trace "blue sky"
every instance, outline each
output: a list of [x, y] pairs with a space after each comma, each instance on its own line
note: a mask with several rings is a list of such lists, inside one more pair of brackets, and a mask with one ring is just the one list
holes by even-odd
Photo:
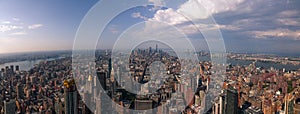
[[[209, 0], [196, 0], [212, 13], [212, 17], [216, 20], [216, 24], [212, 26], [221, 30], [227, 51], [235, 52], [262, 53], [295, 54], [300, 53], [300, 1], [298, 0], [243, 0]], [[41, 1], [35, 0], [24, 0], [20, 1], [14, 0], [0, 0], [0, 53], [24, 52], [29, 51], [62, 50], [67, 50], [72, 49], [73, 43], [77, 28], [87, 12], [99, 1], [95, 0], [45, 0]], [[205, 49], [206, 45], [204, 40], [202, 34], [189, 27], [190, 23], [177, 15], [178, 12], [185, 11], [186, 6], [193, 4], [192, 2], [183, 0], [165, 0], [163, 3], [156, 0], [149, 0], [150, 4], [157, 4], [170, 6], [165, 8], [141, 7], [132, 8], [120, 14], [112, 20], [104, 32], [101, 37], [103, 41], [99, 43], [98, 47], [107, 48], [111, 48], [120, 34], [129, 27], [137, 23], [150, 20], [163, 22], [183, 29], [196, 48]], [[200, 12], [197, 19], [206, 21], [207, 16]], [[194, 26], [204, 27], [206, 29], [205, 23]], [[145, 28], [148, 26], [146, 21]], [[117, 3], [112, 1], [111, 4]]]
[[[81, 20], [87, 11], [98, 1], [92, 0], [86, 1], [56, 0], [46, 0], [42, 1], [36, 0], [26, 0], [22, 1], [16, 0], [0, 0], [0, 20], [1, 24], [0, 39], [0, 53], [31, 51], [58, 50], [71, 49], [74, 37]], [[10, 30], [5, 30], [9, 28], [14, 28]]]

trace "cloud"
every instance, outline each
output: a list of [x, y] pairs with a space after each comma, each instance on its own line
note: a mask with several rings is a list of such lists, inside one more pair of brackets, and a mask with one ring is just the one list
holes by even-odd
[[29, 34], [25, 31], [29, 29], [31, 30], [39, 28], [43, 26], [42, 24], [35, 24], [28, 26], [20, 21], [21, 20], [17, 18], [13, 18], [9, 21], [4, 21], [0, 22], [0, 33], [2, 32], [1, 36], [4, 37], [8, 38], [20, 36], [24, 35], [28, 35]]
[[207, 10], [214, 14], [217, 13], [219, 13], [229, 11], [233, 11], [237, 9], [240, 4], [245, 1], [243, 0], [233, 0], [235, 1], [229, 0], [198, 0], [198, 2], [204, 6]]
[[[191, 21], [187, 18], [179, 13], [173, 9], [171, 8], [169, 8], [165, 10], [160, 10], [156, 12], [153, 18], [147, 19], [150, 21], [156, 21], [165, 23], [169, 25], [177, 27], [179, 30], [180, 31], [187, 34], [194, 34], [199, 33], [198, 27], [199, 28], [203, 31], [207, 31], [220, 29], [227, 30], [237, 30], [241, 29], [237, 26], [229, 25], [224, 25], [213, 23], [215, 24], [209, 23], [205, 23], [207, 22], [201, 23], [190, 23], [193, 21]], [[160, 24], [156, 24], [150, 23], [152, 24], [146, 24], [146, 28], [159, 28]], [[154, 26], [159, 26], [157, 27], [152, 27]]]
[[28, 25], [28, 29], [36, 29], [44, 26], [41, 24], [34, 24], [29, 26]]
[[235, 19], [235, 20], [228, 23], [222, 24], [221, 23], [219, 27], [224, 30], [238, 31], [242, 31], [246, 30], [247, 32], [247, 30], [255, 28], [255, 29], [259, 26], [264, 25], [260, 22], [261, 20], [262, 19], [254, 18], [246, 18], [242, 19]]
[[229, 11], [233, 11], [237, 9], [239, 4], [245, 1], [243, 0], [237, 0], [233, 1], [225, 0], [188, 0], [188, 1], [181, 5], [177, 11], [194, 19], [204, 19], [209, 17], [210, 15], [224, 12]]
[[[157, 10], [153, 17], [154, 18], [145, 18], [139, 13], [132, 14], [133, 17], [137, 18], [137, 17], [150, 21], [157, 21], [165, 23], [174, 26], [179, 27], [182, 32], [192, 34], [200, 32], [194, 27], [201, 27], [201, 30], [213, 30], [221, 28], [221, 29], [228, 30], [239, 30], [240, 28], [236, 26], [229, 25], [225, 25], [213, 24], [210, 22], [208, 22], [192, 24], [191, 21], [192, 20], [206, 19], [210, 17], [213, 14], [229, 11], [232, 11], [237, 9], [239, 4], [240, 4], [245, 1], [243, 0], [230, 1], [226, 0], [188, 0], [188, 1], [182, 4], [176, 9], [171, 8], [165, 9]], [[155, 25], [146, 24], [146, 29], [148, 25], [149, 27], [147, 28], [158, 28], [152, 26], [160, 26], [159, 24]], [[150, 2], [154, 2], [155, 1], [151, 0]], [[206, 23], [207, 25], [204, 24]]]
[[260, 38], [264, 39], [269, 38], [283, 38], [296, 40], [300, 40], [300, 30], [292, 30], [279, 28], [279, 29], [270, 30], [262, 31], [251, 31], [250, 34], [255, 35], [255, 38]]
[[185, 22], [189, 21], [189, 20], [171, 8], [169, 8], [165, 10], [158, 10], [155, 14], [153, 18], [152, 18], [148, 20], [154, 21], [158, 21], [166, 23], [172, 25], [180, 24]]
[[163, 6], [165, 3], [164, 4], [163, 0], [148, 0], [148, 2], [155, 4], [153, 5]]
[[282, 11], [278, 13], [276, 17], [279, 19], [276, 19], [277, 24], [279, 25], [294, 26], [300, 26], [300, 22], [299, 11], [293, 10], [284, 10], [286, 11]]
[[120, 30], [118, 30], [118, 26], [116, 25], [110, 25], [108, 28], [108, 29], [111, 33], [116, 34], [120, 32]]
[[[154, 15], [154, 17], [149, 19], [141, 15], [141, 13], [134, 13], [133, 12], [132, 17], [137, 18], [141, 18], [147, 20], [158, 21], [170, 24], [170, 25], [174, 25], [183, 23], [188, 22], [190, 18], [191, 19], [204, 19], [208, 18], [211, 14], [214, 14], [228, 11], [232, 11], [237, 9], [239, 4], [240, 4], [245, 1], [243, 0], [237, 0], [233, 1], [223, 0], [188, 0], [188, 1], [180, 5], [178, 9], [175, 9], [171, 8], [158, 10]], [[160, 0], [150, 0], [148, 1], [153, 3], [157, 2], [160, 2]], [[188, 18], [185, 17], [189, 17], [189, 19]]]
[[12, 22], [8, 21], [3, 21], [0, 23], [5, 24], [10, 24]]
[[[255, 0], [251, 1], [239, 0], [235, 1], [221, 0], [190, 0], [180, 5], [179, 5], [178, 9], [170, 8], [157, 10], [152, 18], [144, 18], [145, 20], [152, 21], [157, 21], [169, 24], [169, 25], [179, 27], [180, 31], [189, 34], [196, 34], [200, 32], [194, 27], [197, 27], [204, 31], [207, 31], [219, 29], [237, 32], [230, 34], [234, 37], [243, 33], [246, 37], [253, 36], [258, 39], [261, 38], [283, 38], [287, 39], [300, 40], [300, 30], [285, 29], [283, 25], [288, 26], [300, 26], [299, 13], [299, 11], [295, 10], [289, 10], [281, 7], [277, 8], [278, 4], [282, 4], [279, 2], [273, 3], [269, 1], [263, 1]], [[210, 16], [216, 16], [219, 24], [209, 22], [205, 22], [206, 19], [210, 19]], [[148, 24], [146, 23], [145, 28], [159, 28], [154, 26], [162, 26], [157, 24]], [[139, 18], [143, 18], [139, 12], [133, 16]], [[197, 20], [197, 23], [192, 24], [189, 20]], [[200, 22], [205, 21], [202, 23]]]
[[142, 16], [140, 12], [135, 12], [137, 13], [133, 13], [131, 16], [134, 18], [140, 18], [146, 20], [148, 20], [148, 18], [144, 16]]
[[231, 25], [225, 25], [217, 24], [214, 26], [216, 26], [221, 29], [225, 30], [229, 30], [234, 31], [242, 29], [241, 28], [237, 26]]
[[[145, 31], [149, 31], [153, 32], [155, 30], [159, 31], [163, 30], [165, 31], [169, 29], [166, 29], [171, 26], [178, 28], [176, 29], [179, 29], [177, 30], [186, 34], [194, 34], [199, 32], [199, 31], [196, 27], [198, 26], [193, 24], [188, 20], [188, 19], [173, 9], [171, 8], [169, 8], [164, 10], [159, 10], [154, 14], [153, 18], [148, 18], [145, 24]], [[169, 31], [168, 31], [168, 32], [172, 33]], [[157, 22], [159, 23], [154, 23]], [[168, 25], [168, 27], [166, 26]], [[173, 30], [175, 29], [171, 29]], [[175, 31], [171, 31], [173, 32]]]
[[19, 32], [12, 33], [9, 35], [18, 36], [22, 35], [26, 35], [29, 34], [23, 31], [21, 31]]
[[8, 25], [0, 25], [0, 32], [5, 32], [19, 29], [23, 29], [23, 27], [22, 26]]
[[280, 18], [282, 19], [277, 19], [278, 24], [280, 25], [295, 26], [300, 26], [300, 18], [295, 18], [297, 19], [293, 18]]
[[278, 14], [279, 17], [289, 17], [298, 16], [299, 12], [300, 11], [294, 10], [287, 10], [283, 11], [279, 13]]
[[13, 18], [12, 20], [16, 21], [20, 21], [20, 19], [18, 18]]

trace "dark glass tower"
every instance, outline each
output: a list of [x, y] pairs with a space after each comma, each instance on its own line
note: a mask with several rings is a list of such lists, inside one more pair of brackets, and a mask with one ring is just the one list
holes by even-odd
[[233, 89], [228, 88], [230, 89], [227, 89], [226, 102], [225, 114], [238, 114], [238, 95], [237, 91], [232, 88]]

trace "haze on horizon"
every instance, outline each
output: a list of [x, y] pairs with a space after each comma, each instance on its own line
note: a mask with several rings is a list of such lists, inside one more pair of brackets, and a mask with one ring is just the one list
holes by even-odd
[[[300, 53], [300, 6], [300, 1], [296, 0], [268, 1], [254, 0], [250, 1], [242, 0], [233, 1], [225, 0], [213, 0], [209, 1], [203, 0], [198, 0], [207, 10], [211, 11], [212, 15], [216, 21], [218, 25], [213, 25], [221, 30], [224, 40], [227, 52], [270, 53], [295, 54]], [[40, 1], [30, 0], [16, 1], [18, 0], [0, 0], [0, 53], [28, 52], [56, 50], [72, 50], [75, 35], [81, 21], [90, 8], [98, 2], [98, 0], [81, 1], [77, 0], [73, 1], [49, 0]], [[166, 0], [165, 3], [170, 3], [175, 7], [169, 8], [156, 9], [152, 7], [138, 7], [130, 9], [122, 13], [109, 23], [102, 36], [104, 43], [99, 47], [109, 49], [114, 43], [116, 38], [128, 28], [135, 23], [148, 20], [164, 22], [173, 25], [181, 25], [181, 27], [187, 27], [185, 21], [175, 15], [180, 9], [186, 5], [192, 5], [189, 1], [180, 0], [174, 1]], [[201, 34], [187, 28], [188, 34], [195, 47], [202, 49], [207, 47], [203, 39]], [[156, 0], [149, 0], [150, 5]], [[205, 16], [202, 18], [205, 20]]]

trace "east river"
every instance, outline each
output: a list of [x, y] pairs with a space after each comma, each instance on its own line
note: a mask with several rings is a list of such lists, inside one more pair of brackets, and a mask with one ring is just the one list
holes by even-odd
[[[51, 58], [49, 59], [44, 59], [29, 61], [25, 61], [13, 62], [2, 64], [1, 63], [0, 68], [5, 68], [5, 66], [6, 66], [15, 65], [13, 66], [19, 65], [21, 71], [22, 70], [27, 71], [33, 68], [35, 64], [38, 64], [43, 61], [48, 61], [57, 59], [61, 59], [59, 58]], [[256, 66], [259, 67], [270, 68], [272, 67], [276, 69], [281, 69], [285, 68], [287, 70], [296, 70], [300, 69], [300, 65], [284, 64], [277, 63], [271, 62], [262, 62], [258, 61], [257, 63], [256, 61]], [[234, 65], [246, 66], [252, 63], [254, 61], [244, 60], [236, 60], [230, 59], [226, 61], [228, 62], [226, 63]], [[202, 61], [208, 61], [211, 60], [207, 57], [205, 57], [200, 59]]]

